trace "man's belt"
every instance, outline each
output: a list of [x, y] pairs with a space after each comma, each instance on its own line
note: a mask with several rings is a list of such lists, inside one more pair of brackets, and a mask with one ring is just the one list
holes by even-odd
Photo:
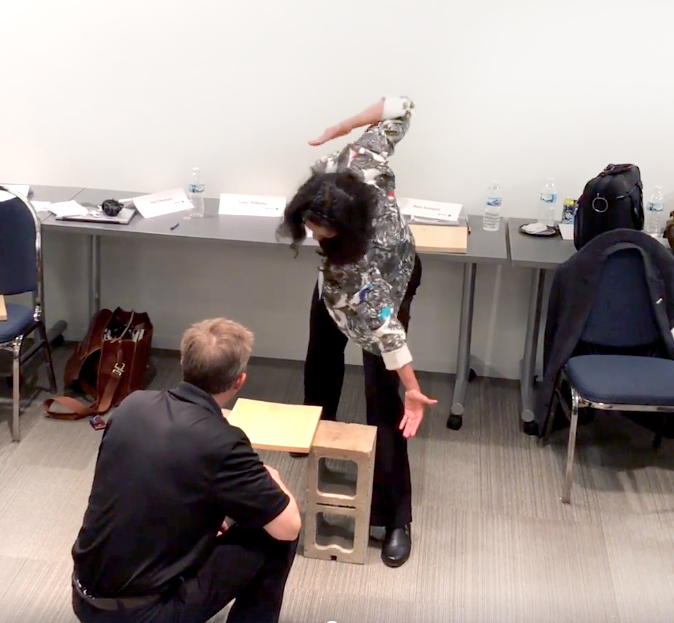
[[80, 597], [89, 604], [96, 608], [107, 611], [129, 610], [159, 602], [163, 596], [162, 594], [156, 594], [147, 596], [120, 598], [101, 598], [90, 595], [73, 573], [72, 579], [72, 583], [75, 590]]

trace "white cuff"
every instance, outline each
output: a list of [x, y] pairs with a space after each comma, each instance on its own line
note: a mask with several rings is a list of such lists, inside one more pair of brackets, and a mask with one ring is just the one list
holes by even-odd
[[412, 362], [413, 358], [407, 344], [402, 346], [402, 347], [395, 351], [382, 353], [382, 357], [385, 365], [388, 370], [397, 370]]
[[408, 97], [389, 97], [384, 98], [383, 120], [395, 119], [396, 118], [403, 117], [408, 110], [414, 106]]

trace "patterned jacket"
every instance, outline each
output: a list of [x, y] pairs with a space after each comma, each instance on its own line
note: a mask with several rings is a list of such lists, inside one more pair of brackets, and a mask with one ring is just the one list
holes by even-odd
[[387, 164], [396, 144], [404, 137], [409, 126], [414, 106], [412, 101], [407, 97], [388, 98], [384, 102], [384, 120], [369, 127], [359, 139], [342, 150], [320, 159], [312, 168], [315, 173], [339, 172], [349, 169], [354, 172], [366, 183], [377, 189], [379, 198], [375, 220], [375, 234], [366, 255], [356, 263], [337, 267], [324, 260], [319, 275], [319, 288], [326, 308], [342, 332], [366, 351], [382, 356], [387, 369], [396, 370], [412, 361], [404, 329], [397, 316], [413, 270], [415, 255], [414, 239], [399, 209], [395, 196], [395, 176]]

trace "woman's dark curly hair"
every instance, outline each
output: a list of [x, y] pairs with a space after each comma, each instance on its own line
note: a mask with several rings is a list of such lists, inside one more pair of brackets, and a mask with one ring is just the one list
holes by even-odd
[[340, 265], [358, 262], [366, 253], [374, 233], [374, 219], [376, 215], [378, 198], [375, 190], [350, 172], [346, 172], [315, 174], [301, 187], [285, 209], [283, 221], [277, 231], [278, 236], [292, 239], [291, 246], [296, 252], [306, 236], [305, 222], [310, 221], [314, 224], [334, 230], [336, 236], [319, 241], [323, 253], [331, 264]]

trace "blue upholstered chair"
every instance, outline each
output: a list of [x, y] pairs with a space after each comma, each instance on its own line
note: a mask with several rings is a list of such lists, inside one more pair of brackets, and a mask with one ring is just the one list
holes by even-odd
[[[13, 395], [12, 440], [20, 441], [20, 403], [21, 367], [39, 352], [43, 351], [48, 365], [48, 372], [51, 392], [55, 393], [57, 389], [50, 349], [44, 322], [42, 254], [41, 245], [41, 223], [31, 203], [25, 198], [8, 191], [16, 197], [0, 203], [0, 294], [9, 295], [33, 293], [33, 307], [7, 302], [7, 320], [0, 322], [0, 350], [10, 351], [12, 359]], [[35, 332], [32, 348], [23, 348], [25, 338]]]
[[[545, 428], [545, 438], [549, 435], [553, 419], [560, 401], [568, 417], [570, 410], [570, 427], [562, 501], [569, 504], [572, 482], [572, 474], [579, 414], [579, 409], [587, 407], [625, 412], [650, 412], [662, 414], [661, 427], [654, 440], [653, 447], [657, 448], [661, 443], [663, 431], [669, 414], [674, 412], [674, 360], [655, 357], [618, 354], [587, 354], [571, 358], [558, 377]], [[605, 263], [593, 306], [583, 331], [581, 341], [600, 350], [632, 350], [658, 343], [661, 339], [646, 280], [641, 254], [636, 249], [626, 249], [613, 253]], [[569, 406], [561, 393], [562, 383], [568, 383], [571, 397]]]

